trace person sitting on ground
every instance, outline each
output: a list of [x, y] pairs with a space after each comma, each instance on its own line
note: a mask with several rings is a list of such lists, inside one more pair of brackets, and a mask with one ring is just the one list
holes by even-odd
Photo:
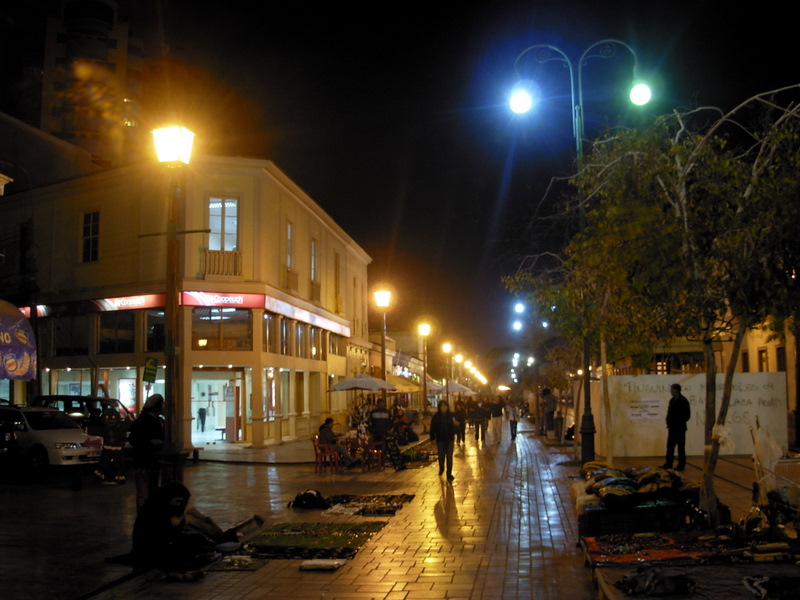
[[152, 493], [139, 510], [134, 524], [132, 538], [132, 555], [134, 566], [141, 568], [146, 567], [160, 568], [171, 577], [183, 580], [195, 580], [202, 575], [198, 570], [211, 562], [216, 542], [197, 532], [189, 532], [186, 528], [186, 512], [190, 494], [187, 488], [178, 482], [171, 482], [162, 486]]
[[319, 428], [318, 433], [318, 443], [331, 446], [340, 456], [346, 468], [351, 468], [358, 463], [339, 442], [339, 437], [334, 432], [332, 428], [335, 420], [329, 416]]

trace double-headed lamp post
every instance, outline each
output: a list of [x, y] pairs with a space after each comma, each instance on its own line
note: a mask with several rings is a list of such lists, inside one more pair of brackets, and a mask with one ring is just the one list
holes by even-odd
[[[387, 327], [386, 314], [391, 302], [391, 291], [385, 289], [381, 289], [374, 292], [374, 298], [376, 306], [382, 310], [382, 324], [381, 347], [381, 378], [385, 380], [387, 376], [386, 365], [386, 343]], [[386, 390], [382, 389], [382, 397], [385, 402], [386, 399]]]
[[422, 408], [424, 409], [427, 405], [428, 394], [427, 391], [427, 338], [430, 334], [431, 330], [430, 324], [426, 323], [422, 323], [418, 325], [418, 333], [422, 340], [422, 350], [423, 372], [423, 401]]
[[[607, 59], [615, 56], [617, 48], [625, 48], [634, 58], [633, 73], [634, 78], [629, 97], [632, 103], [640, 106], [648, 103], [651, 98], [650, 88], [638, 78], [638, 58], [633, 48], [623, 41], [615, 39], [603, 39], [592, 44], [583, 52], [577, 63], [577, 82], [575, 68], [569, 58], [560, 48], [547, 44], [539, 44], [528, 47], [519, 54], [514, 65], [515, 71], [519, 80], [519, 64], [523, 56], [531, 52], [536, 61], [541, 64], [553, 61], [560, 62], [567, 67], [570, 81], [571, 93], [573, 134], [575, 140], [577, 156], [579, 163], [583, 156], [584, 120], [583, 97], [583, 67], [590, 59], [599, 58]], [[580, 429], [581, 439], [581, 458], [584, 463], [594, 460], [595, 456], [594, 436], [596, 432], [591, 406], [589, 356], [589, 337], [584, 319], [583, 328], [583, 366], [584, 410]], [[510, 100], [511, 111], [519, 114], [526, 113], [533, 107], [534, 101], [530, 91], [520, 84], [512, 93]], [[580, 228], [582, 232], [585, 227], [585, 208], [583, 202], [579, 202]]]
[[178, 208], [180, 189], [177, 177], [177, 168], [183, 168], [189, 164], [194, 137], [194, 133], [183, 127], [174, 126], [152, 131], [159, 162], [173, 169], [167, 204], [167, 231], [165, 301], [165, 351], [166, 361], [165, 394], [170, 413], [167, 430], [167, 442], [171, 443], [173, 452], [182, 452], [185, 441], [183, 427], [185, 409], [179, 356], [180, 326], [179, 310], [180, 274], [180, 247], [178, 239]]

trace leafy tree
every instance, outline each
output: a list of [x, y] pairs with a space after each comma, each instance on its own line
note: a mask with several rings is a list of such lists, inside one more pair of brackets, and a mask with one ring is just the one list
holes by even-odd
[[[773, 315], [794, 316], [799, 302], [794, 276], [800, 271], [797, 242], [800, 225], [797, 173], [800, 166], [799, 108], [785, 98], [800, 89], [800, 85], [753, 96], [726, 114], [708, 108], [658, 117], [648, 129], [613, 131], [595, 143], [575, 179], [579, 211], [586, 223], [566, 248], [558, 273], [516, 275], [513, 284], [525, 286], [541, 301], [554, 302], [561, 313], [556, 321], [573, 345], [587, 322], [592, 328], [594, 349], [600, 339], [611, 348], [612, 358], [644, 352], [647, 347], [679, 337], [702, 340], [706, 361], [706, 447], [703, 504], [716, 521], [716, 507], [713, 479], [720, 443], [712, 428], [725, 423], [731, 395], [732, 379], [745, 332]], [[724, 366], [724, 383], [717, 410], [716, 367], [712, 343], [730, 340], [733, 350]]]

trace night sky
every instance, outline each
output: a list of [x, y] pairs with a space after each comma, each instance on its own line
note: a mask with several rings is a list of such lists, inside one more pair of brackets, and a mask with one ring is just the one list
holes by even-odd
[[575, 60], [587, 46], [603, 38], [621, 38], [637, 50], [641, 72], [654, 84], [656, 99], [641, 115], [622, 104], [633, 61], [625, 51], [610, 60], [588, 63], [584, 81], [587, 135], [605, 123], [631, 123], [673, 110], [709, 105], [731, 108], [754, 93], [798, 82], [795, 20], [775, 3], [750, 4], [745, 12], [726, 2], [415, 2], [370, 4], [301, 2], [292, 3], [186, 0], [167, 2], [131, 2], [134, 17], [149, 21], [174, 62], [174, 110], [193, 120], [201, 152], [270, 158], [314, 199], [373, 257], [369, 280], [391, 282], [397, 302], [388, 317], [388, 329], [412, 329], [423, 314], [437, 325], [432, 342], [449, 339], [478, 356], [493, 347], [517, 344], [510, 330], [512, 297], [501, 287], [500, 276], [514, 272], [522, 255], [554, 248], [563, 238], [563, 230], [549, 221], [530, 221], [553, 210], [541, 197], [551, 177], [570, 174], [574, 158], [567, 71], [555, 63], [522, 74], [537, 78], [545, 98], [537, 111], [521, 119], [512, 115], [506, 105], [517, 55], [530, 44], [554, 43]]

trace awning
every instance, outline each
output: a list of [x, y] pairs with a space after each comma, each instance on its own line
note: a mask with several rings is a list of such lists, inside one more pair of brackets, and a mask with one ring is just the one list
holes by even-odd
[[387, 374], [386, 380], [398, 389], [394, 393], [414, 393], [420, 391], [421, 387], [409, 379], [391, 374]]
[[36, 343], [33, 331], [28, 320], [17, 307], [10, 303], [0, 300], [0, 379], [36, 379], [37, 365]]

